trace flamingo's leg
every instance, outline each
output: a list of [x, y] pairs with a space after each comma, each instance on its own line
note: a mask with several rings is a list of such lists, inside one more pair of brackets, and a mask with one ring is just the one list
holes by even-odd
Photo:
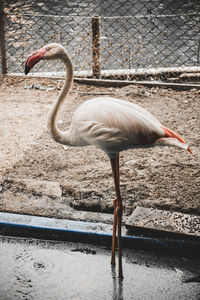
[[[115, 253], [116, 239], [116, 235], [117, 219], [117, 195], [113, 201], [114, 212], [113, 227], [112, 244], [112, 249], [111, 264], [114, 265], [115, 265]], [[119, 184], [120, 184], [119, 173], [119, 153], [116, 157], [115, 161], [113, 163], [111, 160], [111, 165], [112, 167], [112, 163], [117, 165], [114, 167], [116, 167], [117, 175]]]
[[116, 234], [117, 218], [117, 198], [116, 196], [113, 202], [114, 211], [113, 226], [112, 244], [112, 249], [111, 264], [114, 265], [115, 265], [115, 252], [116, 238]]
[[[118, 155], [114, 158], [110, 159], [111, 163], [114, 180], [115, 189], [116, 193], [117, 201], [117, 205], [115, 209], [114, 215], [113, 230], [113, 237], [114, 241], [112, 245], [112, 247], [115, 242], [116, 229], [116, 225], [114, 224], [117, 224], [118, 230], [118, 240], [117, 238], [118, 246], [118, 253], [119, 271], [118, 269], [119, 278], [123, 278], [122, 264], [122, 260], [121, 241], [121, 224], [123, 208], [121, 196], [120, 192], [119, 173], [119, 157]], [[115, 252], [115, 249], [112, 249], [112, 253]]]
[[123, 207], [119, 207], [118, 205], [117, 218], [118, 234], [118, 240], [117, 238], [118, 246], [118, 262], [119, 266], [118, 273], [119, 278], [123, 278], [122, 261], [122, 250], [121, 233], [121, 227], [122, 215]]

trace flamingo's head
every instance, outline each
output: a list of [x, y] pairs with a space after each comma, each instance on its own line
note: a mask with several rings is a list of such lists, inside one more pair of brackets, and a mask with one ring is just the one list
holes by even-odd
[[43, 59], [47, 60], [60, 59], [62, 55], [64, 48], [59, 44], [55, 43], [51, 43], [43, 47], [36, 51], [35, 51], [30, 55], [28, 57], [25, 64], [25, 74], [27, 75], [29, 72], [33, 67], [36, 64], [41, 60]]

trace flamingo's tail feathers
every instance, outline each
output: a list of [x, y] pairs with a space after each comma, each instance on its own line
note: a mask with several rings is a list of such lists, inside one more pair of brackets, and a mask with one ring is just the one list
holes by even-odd
[[160, 138], [156, 143], [157, 144], [169, 146], [173, 146], [181, 148], [187, 150], [192, 154], [192, 152], [191, 150], [182, 137], [178, 134], [167, 128], [163, 126], [162, 125], [162, 129], [164, 130], [164, 137]]

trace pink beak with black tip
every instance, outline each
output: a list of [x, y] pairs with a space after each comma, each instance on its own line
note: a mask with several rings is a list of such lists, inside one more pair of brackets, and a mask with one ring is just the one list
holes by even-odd
[[46, 52], [47, 51], [44, 47], [34, 52], [29, 56], [28, 57], [25, 64], [25, 75], [27, 75], [31, 69], [32, 69], [34, 65], [38, 63], [44, 56], [44, 55]]

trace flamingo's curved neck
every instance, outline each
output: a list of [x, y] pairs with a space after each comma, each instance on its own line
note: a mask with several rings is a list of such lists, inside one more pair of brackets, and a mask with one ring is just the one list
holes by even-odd
[[48, 130], [54, 140], [59, 143], [67, 145], [71, 145], [70, 136], [69, 131], [64, 131], [60, 130], [57, 126], [57, 119], [58, 113], [65, 99], [69, 93], [73, 80], [73, 68], [71, 60], [67, 52], [65, 51], [60, 58], [64, 63], [66, 67], [66, 76], [64, 84], [61, 91], [49, 112], [48, 121]]

